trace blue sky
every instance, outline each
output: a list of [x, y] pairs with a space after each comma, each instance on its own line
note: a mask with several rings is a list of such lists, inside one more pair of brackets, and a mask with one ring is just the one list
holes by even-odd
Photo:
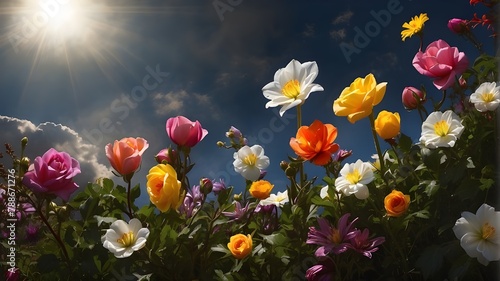
[[[473, 59], [479, 54], [469, 43], [449, 31], [445, 25], [453, 17], [470, 19], [474, 12], [482, 13], [481, 7], [471, 7], [467, 0], [427, 1], [398, 0], [376, 1], [284, 1], [244, 0], [188, 1], [74, 0], [16, 1], [6, 0], [0, 4], [0, 59], [2, 67], [0, 74], [0, 140], [17, 146], [22, 136], [27, 135], [30, 139], [27, 154], [33, 159], [51, 147], [67, 151], [81, 162], [83, 172], [76, 179], [81, 186], [99, 176], [110, 176], [110, 167], [104, 153], [104, 146], [118, 138], [142, 136], [151, 144], [144, 156], [142, 169], [133, 180], [145, 187], [145, 173], [155, 164], [153, 157], [159, 150], [171, 144], [165, 132], [165, 122], [170, 117], [181, 115], [200, 122], [209, 132], [206, 138], [192, 150], [192, 160], [197, 164], [190, 175], [191, 182], [197, 182], [200, 177], [222, 178], [241, 190], [245, 180], [232, 169], [232, 151], [217, 148], [216, 142], [225, 138], [224, 134], [231, 125], [238, 127], [255, 144], [261, 144], [272, 161], [267, 178], [275, 184], [277, 190], [285, 190], [286, 178], [279, 168], [280, 161], [294, 155], [288, 144], [289, 140], [296, 133], [295, 109], [289, 110], [284, 117], [278, 117], [277, 108], [265, 109], [266, 100], [262, 94], [261, 88], [272, 80], [276, 70], [286, 66], [291, 59], [318, 62], [319, 74], [315, 82], [323, 86], [326, 91], [313, 93], [303, 106], [303, 125], [309, 125], [315, 118], [338, 127], [337, 143], [343, 148], [353, 150], [352, 163], [358, 159], [368, 161], [375, 152], [367, 118], [350, 125], [345, 118], [333, 115], [332, 104], [342, 90], [357, 78], [373, 72], [378, 82], [388, 82], [386, 95], [382, 103], [375, 107], [375, 114], [382, 110], [397, 111], [402, 115], [402, 132], [417, 140], [420, 134], [420, 121], [416, 112], [406, 112], [401, 104], [401, 93], [404, 86], [426, 87], [430, 98], [438, 99], [440, 95], [429, 79], [418, 74], [410, 63], [420, 44], [416, 36], [403, 42], [400, 38], [401, 25], [415, 15], [426, 12], [430, 18], [425, 27], [424, 46], [438, 39], [443, 39]], [[310, 175], [322, 177], [322, 169], [309, 164], [307, 170]], [[357, 47], [356, 53], [346, 55], [341, 46]], [[370, 32], [365, 42], [359, 41], [359, 30]], [[478, 27], [480, 38], [492, 39]], [[74, 7], [73, 14], [63, 18]], [[142, 200], [147, 201], [144, 188]]]

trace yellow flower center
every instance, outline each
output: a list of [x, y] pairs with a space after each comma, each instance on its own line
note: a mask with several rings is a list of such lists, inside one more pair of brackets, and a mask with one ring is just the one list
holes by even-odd
[[336, 244], [340, 244], [341, 240], [340, 232], [336, 229], [333, 229], [331, 238], [334, 243]]
[[361, 175], [358, 170], [354, 170], [346, 175], [346, 179], [352, 184], [354, 184], [358, 183], [361, 179]]
[[481, 95], [481, 99], [486, 103], [492, 102], [494, 99], [494, 94], [492, 93], [485, 93]]
[[449, 127], [448, 123], [444, 120], [441, 120], [434, 124], [434, 131], [438, 136], [443, 137], [447, 135], [449, 131]]
[[244, 163], [249, 166], [253, 166], [256, 164], [257, 156], [255, 154], [251, 154], [247, 156], [243, 159], [243, 161]]
[[485, 240], [489, 238], [495, 234], [495, 228], [490, 225], [489, 223], [485, 223], [482, 227], [482, 238]]
[[282, 89], [282, 91], [283, 95], [291, 99], [296, 99], [297, 97], [300, 93], [300, 84], [298, 80], [291, 80], [287, 82]]
[[117, 242], [121, 244], [125, 247], [129, 247], [133, 245], [135, 243], [136, 239], [134, 233], [131, 231], [127, 232], [129, 233], [125, 233], [120, 237], [122, 238], [117, 239]]

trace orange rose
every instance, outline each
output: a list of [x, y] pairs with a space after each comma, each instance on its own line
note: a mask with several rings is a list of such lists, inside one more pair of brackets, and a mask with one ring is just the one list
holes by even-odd
[[393, 113], [383, 110], [378, 115], [374, 122], [375, 130], [379, 136], [383, 139], [390, 139], [395, 137], [399, 134], [400, 130], [400, 117], [398, 113]]
[[253, 182], [249, 190], [250, 194], [255, 198], [263, 200], [269, 197], [271, 191], [274, 186], [269, 181], [263, 180], [259, 180], [254, 182]]
[[142, 159], [142, 155], [149, 146], [148, 142], [144, 139], [139, 137], [137, 138], [130, 138], [123, 138], [120, 140], [115, 140], [113, 144], [107, 144], [105, 148], [106, 155], [110, 163], [115, 170], [121, 175], [125, 177], [132, 175], [135, 171], [139, 169]]
[[399, 191], [395, 190], [394, 190], [384, 198], [384, 205], [388, 216], [398, 217], [405, 213], [407, 210], [409, 206], [410, 202], [410, 196], [406, 195]]
[[297, 155], [306, 160], [310, 160], [313, 164], [321, 166], [328, 164], [331, 160], [331, 155], [339, 149], [339, 145], [333, 142], [337, 136], [337, 128], [330, 124], [323, 124], [320, 120], [316, 120], [309, 126], [301, 126], [298, 130], [295, 138], [290, 138], [290, 145], [291, 147]]
[[237, 234], [230, 237], [230, 241], [227, 245], [233, 256], [238, 259], [242, 259], [244, 258], [251, 253], [252, 249], [252, 236], [249, 234], [246, 236], [242, 234]]

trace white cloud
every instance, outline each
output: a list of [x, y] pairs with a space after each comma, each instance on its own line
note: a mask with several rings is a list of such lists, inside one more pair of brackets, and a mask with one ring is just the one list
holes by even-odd
[[206, 112], [211, 117], [217, 121], [220, 117], [217, 108], [210, 96], [196, 93], [189, 93], [185, 90], [181, 90], [177, 91], [173, 91], [166, 93], [156, 93], [152, 96], [155, 112], [159, 116], [183, 115], [186, 112], [196, 112], [192, 109], [200, 109], [201, 113]]
[[350, 20], [353, 15], [353, 12], [351, 11], [346, 11], [335, 18], [332, 22], [333, 25], [336, 25], [345, 23], [349, 23]]
[[32, 161], [38, 156], [43, 155], [46, 151], [52, 147], [59, 151], [64, 151], [70, 154], [74, 158], [79, 161], [82, 173], [75, 177], [75, 181], [83, 188], [88, 182], [93, 182], [100, 177], [111, 177], [112, 173], [108, 167], [107, 160], [104, 153], [104, 149], [88, 143], [83, 140], [76, 131], [66, 126], [49, 122], [42, 123], [37, 126], [28, 120], [24, 120], [6, 116], [0, 116], [0, 130], [2, 133], [2, 142], [11, 144], [19, 157], [20, 149], [20, 141], [23, 136], [29, 139], [25, 152], [25, 156], [29, 157]]
[[346, 36], [347, 35], [346, 30], [345, 28], [340, 28], [342, 29], [333, 30], [330, 32], [330, 36], [334, 39], [338, 41], [342, 41]]

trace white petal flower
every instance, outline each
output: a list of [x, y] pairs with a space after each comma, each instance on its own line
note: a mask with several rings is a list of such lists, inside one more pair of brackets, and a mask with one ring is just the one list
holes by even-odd
[[261, 170], [265, 169], [269, 166], [270, 162], [269, 158], [264, 155], [264, 149], [259, 145], [253, 145], [252, 147], [246, 146], [239, 149], [233, 156], [235, 160], [234, 160], [233, 164], [236, 172], [240, 173], [244, 178], [248, 180], [253, 181], [257, 180], [260, 176]]
[[142, 223], [136, 218], [130, 220], [128, 224], [122, 220], [117, 220], [110, 225], [110, 229], [107, 229], [105, 234], [101, 238], [104, 247], [106, 248], [118, 258], [125, 258], [130, 256], [134, 251], [138, 251], [145, 246], [147, 238], [150, 232], [147, 228], [142, 228]]
[[474, 104], [475, 108], [480, 112], [491, 111], [495, 111], [498, 106], [499, 106], [500, 102], [500, 86], [497, 86], [495, 82], [483, 82], [470, 97], [470, 102]]
[[335, 186], [337, 191], [342, 192], [347, 196], [354, 194], [358, 199], [364, 199], [368, 198], [369, 194], [367, 185], [374, 180], [374, 176], [371, 163], [365, 162], [358, 159], [355, 163], [349, 164], [345, 164], [340, 172], [340, 176], [335, 180]]
[[308, 97], [311, 92], [320, 91], [324, 90], [322, 86], [312, 83], [318, 75], [318, 67], [316, 62], [309, 62], [301, 63], [293, 59], [289, 63], [286, 67], [277, 70], [274, 76], [274, 81], [269, 83], [262, 88], [263, 94], [266, 98], [270, 100], [266, 105], [266, 108], [280, 106], [282, 106], [279, 112], [282, 117], [285, 111], [304, 102]]
[[475, 214], [468, 212], [463, 212], [462, 217], [457, 220], [453, 230], [457, 238], [460, 239], [460, 245], [470, 257], [477, 258], [481, 264], [486, 265], [491, 261], [496, 261], [500, 260], [500, 212], [497, 211], [492, 207], [486, 204], [482, 204]]
[[423, 123], [422, 126], [422, 131], [420, 141], [426, 148], [449, 147], [453, 147], [465, 128], [461, 123], [461, 119], [451, 110], [448, 110], [443, 113], [438, 111], [431, 113]]
[[265, 206], [270, 205], [274, 205], [277, 207], [282, 207], [284, 204], [289, 202], [288, 191], [283, 191], [285, 192], [279, 192], [276, 194], [270, 194], [270, 196], [266, 199], [260, 201], [259, 204]]
[[326, 185], [320, 190], [320, 198], [324, 199], [328, 197], [328, 191], [329, 187], [330, 186]]

